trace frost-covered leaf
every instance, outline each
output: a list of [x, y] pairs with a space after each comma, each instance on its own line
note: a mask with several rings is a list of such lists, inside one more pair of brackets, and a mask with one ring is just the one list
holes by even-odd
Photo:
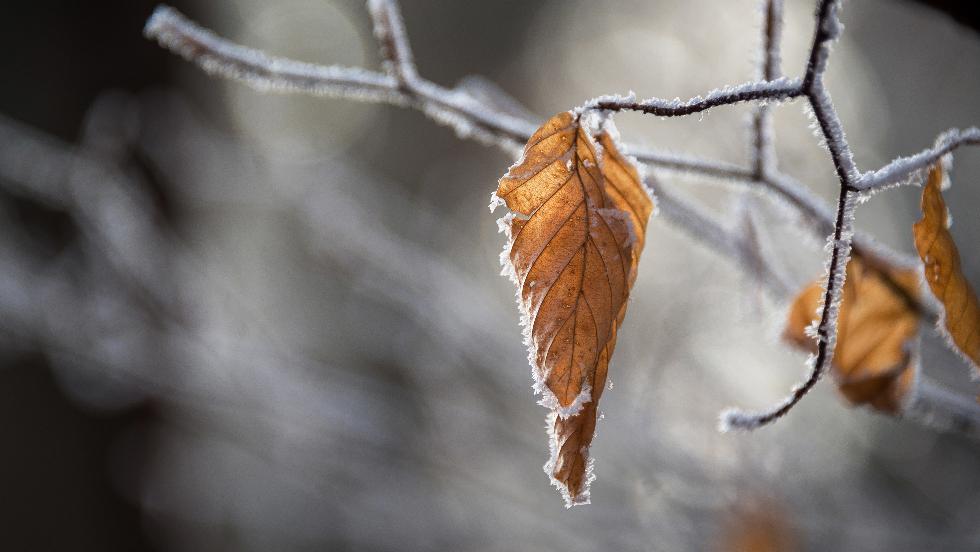
[[922, 193], [921, 206], [923, 218], [913, 225], [914, 241], [919, 255], [924, 265], [925, 278], [932, 292], [942, 304], [944, 313], [942, 325], [955, 348], [980, 371], [980, 304], [976, 294], [962, 272], [958, 250], [948, 229], [949, 225], [948, 213], [942, 194], [943, 169], [939, 163], [932, 167]]
[[[880, 273], [867, 269], [859, 258], [853, 258], [848, 265], [842, 303], [838, 320], [837, 342], [833, 365], [833, 371], [840, 391], [853, 405], [867, 404], [890, 415], [901, 411], [902, 402], [911, 386], [915, 375], [914, 359], [911, 350], [918, 334], [919, 314], [913, 303], [918, 297], [918, 276], [913, 270], [894, 270], [891, 274], [892, 283], [885, 280]], [[823, 279], [807, 286], [796, 298], [790, 307], [784, 337], [793, 344], [811, 351], [816, 351], [816, 343], [807, 333], [807, 328], [816, 322], [824, 296]]]
[[545, 468], [570, 505], [587, 503], [592, 464], [588, 453], [595, 429], [598, 401], [606, 383], [608, 367], [635, 275], [646, 224], [654, 205], [631, 162], [619, 153], [611, 136], [605, 130], [600, 136], [601, 149], [574, 113], [564, 112], [547, 121], [530, 139], [521, 158], [500, 180], [494, 202], [503, 202], [513, 212], [499, 221], [509, 240], [502, 255], [504, 270], [515, 281], [536, 391], [542, 395], [541, 404], [553, 410], [549, 422], [552, 455]]

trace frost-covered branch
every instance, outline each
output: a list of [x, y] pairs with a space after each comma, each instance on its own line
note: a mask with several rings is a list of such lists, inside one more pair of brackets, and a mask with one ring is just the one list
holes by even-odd
[[396, 77], [403, 86], [410, 88], [418, 76], [413, 55], [408, 42], [404, 24], [398, 5], [390, 0], [368, 0], [368, 6], [374, 25], [374, 33], [380, 44], [382, 57], [386, 72]]
[[721, 428], [752, 429], [771, 423], [789, 412], [816, 384], [829, 367], [834, 357], [837, 333], [837, 324], [846, 272], [852, 246], [854, 210], [856, 202], [854, 184], [859, 177], [850, 148], [846, 140], [841, 123], [823, 83], [823, 75], [827, 65], [831, 42], [837, 38], [842, 28], [838, 19], [839, 0], [820, 0], [815, 31], [803, 86], [808, 101], [818, 122], [840, 180], [840, 189], [834, 226], [829, 242], [826, 283], [819, 321], [814, 330], [817, 343], [817, 353], [808, 359], [809, 373], [806, 379], [792, 390], [790, 396], [768, 410], [756, 413], [748, 413], [737, 410], [728, 410], [722, 414]]
[[961, 146], [972, 145], [980, 145], [980, 128], [971, 127], [963, 130], [957, 129], [951, 129], [941, 134], [935, 141], [936, 145], [917, 154], [906, 157], [897, 158], [878, 170], [864, 173], [854, 187], [861, 191], [872, 191], [906, 182], [920, 180], [913, 177], [931, 166], [944, 156]]
[[[756, 172], [765, 184], [776, 190], [802, 213], [821, 227], [830, 235], [828, 242], [827, 276], [819, 321], [813, 329], [818, 351], [807, 360], [809, 371], [805, 380], [794, 388], [788, 397], [765, 411], [752, 413], [731, 409], [721, 413], [721, 430], [736, 429], [753, 429], [775, 421], [791, 410], [818, 382], [833, 361], [837, 338], [837, 323], [848, 262], [853, 251], [867, 260], [869, 268], [879, 273], [889, 283], [892, 279], [886, 268], [894, 266], [910, 266], [913, 262], [886, 251], [872, 240], [863, 238], [855, 245], [854, 213], [862, 176], [857, 169], [841, 123], [823, 81], [832, 42], [838, 37], [842, 28], [838, 18], [839, 0], [821, 0], [817, 14], [817, 22], [803, 84], [804, 93], [825, 141], [840, 182], [836, 213], [831, 221], [822, 204], [799, 192], [803, 188], [792, 183], [782, 176], [768, 176], [766, 161], [761, 149], [766, 143], [766, 130], [764, 118], [758, 115], [754, 128], [756, 135]], [[898, 165], [894, 172], [907, 174], [916, 170], [915, 163], [921, 163], [921, 168], [961, 144], [976, 141], [978, 137], [968, 133], [976, 129], [970, 129], [917, 156], [915, 161], [898, 160], [888, 166]], [[912, 304], [924, 314], [936, 315], [926, 306], [913, 299]], [[928, 394], [929, 405], [939, 400], [937, 393]], [[913, 408], [906, 415], [921, 422]], [[772, 15], [771, 2], [766, 15]], [[766, 54], [767, 63], [773, 56]], [[767, 40], [772, 35], [767, 29]]]
[[[764, 18], [761, 63], [759, 78], [766, 81], [771, 81], [781, 76], [780, 61], [780, 52], [783, 4], [781, 0], [766, 0], [763, 4]], [[775, 155], [772, 132], [771, 110], [767, 104], [761, 103], [755, 106], [752, 119], [753, 136], [751, 153], [753, 174], [756, 180], [763, 180], [775, 171]]]
[[[451, 127], [463, 137], [475, 136], [486, 142], [501, 142], [510, 147], [515, 147], [534, 131], [534, 127], [522, 120], [486, 109], [467, 94], [447, 89], [420, 78], [411, 78], [404, 82], [397, 76], [359, 68], [316, 65], [268, 55], [261, 51], [235, 44], [194, 23], [172, 8], [160, 5], [144, 27], [144, 34], [166, 48], [196, 64], [209, 74], [240, 81], [261, 91], [304, 93], [319, 96], [338, 97], [361, 101], [416, 107], [438, 121]], [[383, 27], [383, 32], [391, 34], [399, 25], [394, 17], [388, 17], [389, 27]], [[401, 75], [412, 64], [402, 56], [398, 65]], [[377, 10], [383, 15], [398, 15], [382, 5]], [[407, 50], [398, 50], [398, 55], [404, 56]], [[393, 39], [391, 43], [396, 46], [400, 42]]]
[[766, 0], [763, 5], [764, 16], [762, 54], [762, 66], [761, 77], [765, 80], [773, 80], [779, 77], [781, 73], [781, 39], [783, 24], [783, 0]]
[[[242, 82], [261, 91], [287, 93], [298, 93], [412, 107], [423, 111], [440, 123], [451, 127], [463, 137], [472, 137], [513, 149], [524, 142], [538, 126], [534, 123], [491, 108], [462, 89], [447, 89], [417, 75], [401, 18], [392, 0], [376, 0], [369, 4], [388, 73], [350, 67], [317, 65], [274, 56], [231, 42], [196, 24], [169, 6], [159, 6], [145, 25], [144, 34], [165, 48], [196, 64], [209, 74]], [[626, 147], [639, 160], [652, 165], [722, 177], [739, 178], [739, 170], [721, 163]], [[656, 99], [648, 101], [664, 106], [676, 105], [674, 101]], [[725, 98], [709, 96], [705, 101], [718, 102]], [[775, 96], [783, 93], [767, 91]]]
[[667, 171], [685, 173], [728, 181], [736, 181], [749, 182], [754, 181], [754, 176], [751, 171], [735, 164], [721, 161], [708, 160], [672, 152], [643, 149], [625, 144], [625, 151], [639, 161]]
[[711, 91], [703, 96], [697, 96], [686, 101], [655, 98], [638, 101], [631, 95], [625, 96], [602, 96], [589, 101], [580, 108], [584, 110], [592, 109], [611, 112], [634, 111], [664, 117], [683, 116], [701, 112], [716, 107], [754, 101], [783, 101], [804, 95], [799, 79], [784, 78], [770, 80], [753, 81], [734, 86], [728, 86]]
[[268, 55], [261, 51], [232, 43], [199, 26], [169, 6], [159, 6], [145, 25], [144, 34], [169, 50], [196, 64], [210, 74], [241, 81], [261, 91], [298, 92], [323, 96], [337, 96], [368, 101], [380, 101], [397, 104], [408, 103], [408, 95], [399, 91], [397, 79], [393, 76], [358, 68], [316, 65]]

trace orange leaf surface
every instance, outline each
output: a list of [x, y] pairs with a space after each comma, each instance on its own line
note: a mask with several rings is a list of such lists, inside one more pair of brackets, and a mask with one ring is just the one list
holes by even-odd
[[939, 163], [930, 170], [927, 183], [923, 188], [921, 203], [923, 218], [912, 226], [915, 245], [924, 266], [925, 278], [932, 292], [942, 304], [944, 312], [943, 323], [948, 336], [959, 352], [980, 371], [980, 304], [974, 291], [962, 272], [958, 250], [948, 229], [949, 225], [948, 213], [942, 194], [943, 171]]
[[[891, 414], [900, 413], [902, 402], [913, 382], [915, 371], [910, 352], [911, 342], [918, 334], [919, 314], [908, 299], [918, 299], [918, 275], [912, 270], [894, 270], [890, 277], [902, 290], [897, 290], [878, 273], [867, 269], [858, 257], [849, 262], [838, 323], [837, 342], [833, 363], [833, 370], [840, 392], [854, 405], [868, 404], [878, 410]], [[805, 331], [818, 317], [816, 313], [823, 301], [824, 292], [822, 279], [811, 284], [800, 293], [791, 305], [784, 334], [788, 341], [811, 352], [816, 350], [816, 343]]]
[[591, 471], [589, 451], [595, 429], [598, 400], [605, 386], [608, 366], [635, 276], [647, 220], [654, 206], [633, 164], [618, 152], [611, 137], [603, 131], [599, 147], [574, 114], [564, 111], [548, 121], [529, 139], [521, 159], [501, 178], [495, 196], [513, 212], [499, 221], [509, 240], [501, 257], [506, 271], [515, 281], [536, 392], [542, 394], [541, 404], [553, 410], [549, 418], [551, 457], [545, 468], [569, 505], [587, 503]]

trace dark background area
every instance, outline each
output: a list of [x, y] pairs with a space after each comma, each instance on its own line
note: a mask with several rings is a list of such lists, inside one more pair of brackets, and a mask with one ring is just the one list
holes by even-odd
[[[154, 550], [146, 539], [139, 509], [122, 499], [111, 473], [113, 445], [122, 433], [152, 422], [155, 414], [151, 402], [120, 412], [100, 412], [83, 409], [60, 392], [42, 355], [0, 351], [0, 433], [8, 444], [0, 456], [0, 516], [5, 550]], [[138, 91], [170, 82], [171, 56], [144, 39], [140, 30], [157, 2], [134, 0], [110, 0], [95, 2], [49, 1], [6, 3], [0, 10], [0, 48], [12, 55], [5, 56], [0, 69], [5, 83], [0, 89], [0, 111], [70, 142], [75, 142], [83, 116], [97, 95], [110, 88]], [[57, 253], [76, 232], [66, 215], [0, 191], [0, 199], [17, 212], [36, 241], [32, 246]]]

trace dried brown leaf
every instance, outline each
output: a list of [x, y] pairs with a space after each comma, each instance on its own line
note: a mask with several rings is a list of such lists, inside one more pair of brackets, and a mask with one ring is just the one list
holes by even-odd
[[[891, 414], [898, 413], [915, 377], [915, 370], [910, 352], [911, 342], [918, 335], [919, 315], [914, 303], [918, 296], [918, 275], [912, 270], [893, 270], [890, 283], [878, 272], [867, 269], [859, 258], [853, 258], [848, 265], [842, 303], [838, 321], [837, 342], [833, 365], [833, 370], [840, 392], [854, 405], [867, 404], [878, 410]], [[816, 343], [806, 332], [806, 328], [817, 320], [817, 309], [822, 305], [824, 294], [823, 279], [811, 284], [798, 295], [790, 307], [784, 337], [793, 344], [812, 352], [816, 350]]]
[[962, 272], [960, 257], [955, 243], [948, 229], [949, 223], [948, 213], [942, 193], [943, 170], [939, 163], [932, 167], [922, 193], [921, 206], [923, 218], [913, 225], [914, 242], [924, 266], [925, 278], [932, 292], [942, 304], [944, 313], [943, 326], [956, 349], [980, 371], [980, 305], [976, 294]]
[[598, 146], [575, 114], [562, 112], [545, 123], [530, 139], [520, 160], [501, 178], [495, 195], [513, 212], [499, 221], [509, 240], [501, 259], [516, 284], [536, 390], [543, 395], [541, 403], [553, 411], [549, 418], [552, 457], [544, 468], [570, 505], [588, 502], [592, 468], [589, 453], [597, 417], [597, 404], [606, 383], [608, 366], [635, 276], [647, 220], [654, 206], [632, 163], [619, 152], [609, 134], [601, 133]]

